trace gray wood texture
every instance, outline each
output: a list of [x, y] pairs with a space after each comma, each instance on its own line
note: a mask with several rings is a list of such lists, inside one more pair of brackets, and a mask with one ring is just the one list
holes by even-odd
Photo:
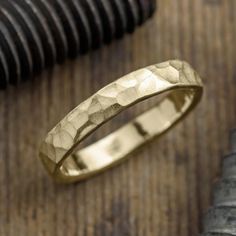
[[[201, 228], [202, 217], [210, 204], [213, 184], [221, 169], [221, 155], [227, 154], [229, 130], [236, 126], [236, 43], [236, 0], [158, 0], [159, 9], [154, 18], [137, 30], [134, 34], [101, 49], [45, 73], [31, 82], [0, 92], [0, 236], [25, 236], [29, 235], [62, 236], [68, 235], [103, 236], [168, 236], [173, 235], [182, 236], [197, 235]], [[191, 115], [167, 134], [142, 149], [121, 165], [82, 183], [65, 186], [56, 184], [48, 177], [38, 158], [38, 146], [49, 130], [74, 107], [106, 84], [127, 73], [141, 67], [175, 58], [188, 61], [204, 77], [205, 91], [202, 102]], [[116, 127], [132, 114], [127, 112], [114, 122]], [[106, 131], [112, 126], [112, 122], [106, 126]], [[140, 110], [142, 106], [137, 106], [134, 113]], [[101, 130], [95, 135], [102, 135]]]

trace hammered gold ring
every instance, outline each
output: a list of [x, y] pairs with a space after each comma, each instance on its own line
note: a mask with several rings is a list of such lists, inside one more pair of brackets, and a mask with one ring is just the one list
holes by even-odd
[[[112, 166], [125, 159], [128, 155], [139, 147], [165, 132], [185, 116], [190, 111], [195, 107], [202, 97], [203, 87], [201, 79], [188, 63], [176, 60], [172, 60], [163, 63], [150, 66], [140, 69], [125, 76], [104, 87], [73, 110], [58, 124], [49, 132], [40, 149], [40, 157], [51, 176], [58, 182], [68, 183], [83, 180]], [[140, 115], [130, 122], [102, 139], [80, 150], [78, 149], [78, 145], [89, 135], [99, 127], [122, 111], [139, 102], [154, 96], [165, 95], [154, 107]]]

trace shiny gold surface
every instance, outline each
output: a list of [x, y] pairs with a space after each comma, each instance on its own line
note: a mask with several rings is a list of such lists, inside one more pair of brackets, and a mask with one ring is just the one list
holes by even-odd
[[[190, 65], [181, 61], [173, 60], [144, 68], [131, 73], [119, 79], [100, 90], [90, 98], [83, 102], [66, 116], [58, 125], [49, 132], [40, 149], [40, 156], [46, 168], [56, 181], [68, 183], [78, 181], [91, 176], [123, 160], [132, 152], [147, 142], [165, 132], [192, 110], [199, 101], [202, 94], [203, 86], [200, 78]], [[89, 135], [99, 127], [113, 117], [130, 106], [143, 100], [153, 96], [162, 94], [165, 92], [170, 92], [151, 109], [137, 117], [132, 121], [104, 138], [89, 146], [81, 150], [77, 150], [77, 146]]]

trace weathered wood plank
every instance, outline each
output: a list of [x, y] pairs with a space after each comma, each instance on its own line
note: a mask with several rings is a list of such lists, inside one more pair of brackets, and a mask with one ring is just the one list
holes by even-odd
[[[0, 93], [0, 203], [0, 235], [6, 236], [49, 235], [83, 235], [87, 236], [130, 235], [136, 236], [151, 235], [167, 236], [172, 235], [188, 236], [197, 234], [201, 227], [202, 216], [210, 203], [212, 185], [220, 169], [220, 157], [227, 152], [229, 130], [236, 125], [236, 84], [235, 71], [236, 51], [235, 43], [236, 33], [236, 2], [232, 0], [219, 1], [187, 0], [166, 0], [159, 2], [159, 10], [154, 18], [132, 35], [99, 50], [60, 67], [51, 72], [46, 72], [32, 83], [27, 83]], [[90, 180], [70, 186], [57, 185], [49, 179], [37, 157], [38, 145], [48, 130], [52, 127], [72, 108], [106, 84], [124, 74], [143, 66], [174, 58], [188, 60], [204, 78], [206, 89], [201, 105], [182, 123], [171, 132], [144, 148], [125, 163]], [[106, 126], [106, 131], [111, 127], [117, 127], [132, 114], [128, 112], [123, 114], [111, 124]], [[96, 135], [102, 135], [102, 131], [98, 131]], [[137, 106], [135, 112], [141, 109]]]

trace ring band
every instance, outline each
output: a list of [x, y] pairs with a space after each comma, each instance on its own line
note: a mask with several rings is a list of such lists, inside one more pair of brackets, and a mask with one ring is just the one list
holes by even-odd
[[[139, 147], [159, 135], [165, 132], [185, 116], [188, 112], [192, 110], [200, 100], [202, 96], [203, 87], [201, 79], [188, 63], [182, 61], [172, 60], [160, 64], [154, 65], [138, 70], [127, 75], [106, 86], [91, 97], [82, 103], [72, 111], [58, 124], [48, 134], [40, 149], [40, 157], [49, 173], [56, 181], [66, 183], [79, 181], [85, 179], [110, 167], [118, 163]], [[99, 127], [125, 109], [137, 103], [153, 96], [163, 94], [167, 95], [151, 109], [140, 115], [130, 122], [104, 138], [80, 150], [77, 149], [78, 144]]]

